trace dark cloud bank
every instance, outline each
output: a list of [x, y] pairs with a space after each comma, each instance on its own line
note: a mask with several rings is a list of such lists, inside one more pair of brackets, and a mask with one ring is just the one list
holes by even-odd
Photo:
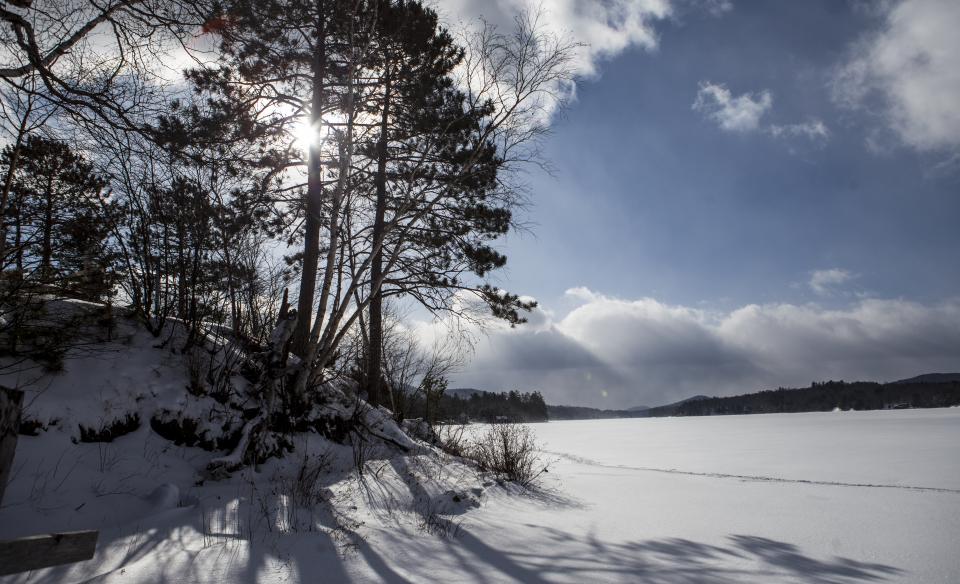
[[815, 380], [840, 379], [893, 380], [925, 372], [960, 370], [960, 298], [929, 305], [902, 300], [865, 299], [840, 310], [813, 305], [771, 304], [745, 306], [731, 312], [718, 313], [664, 304], [652, 299], [626, 300], [599, 295], [583, 288], [567, 291], [583, 303], [561, 319], [539, 309], [528, 324], [514, 329], [496, 328], [479, 341], [472, 362], [453, 379], [454, 386], [494, 389], [540, 390], [550, 403], [614, 408], [667, 403], [696, 394], [728, 395], [784, 386], [804, 386]]

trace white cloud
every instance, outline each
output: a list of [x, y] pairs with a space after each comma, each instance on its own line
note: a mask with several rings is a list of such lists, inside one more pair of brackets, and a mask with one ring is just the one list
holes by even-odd
[[734, 6], [732, 0], [702, 0], [703, 6], [714, 16], [718, 17], [733, 10]]
[[572, 298], [583, 301], [588, 302], [595, 300], [598, 297], [595, 293], [585, 286], [578, 286], [566, 290], [565, 295]]
[[960, 3], [955, 0], [903, 0], [888, 5], [878, 31], [863, 38], [852, 47], [849, 57], [836, 72], [833, 85], [835, 99], [842, 104], [852, 107], [879, 111], [886, 126], [905, 144], [921, 151], [954, 150], [960, 147], [960, 16]]
[[509, 29], [517, 15], [524, 11], [535, 13], [540, 10], [540, 24], [554, 34], [584, 44], [575, 64], [577, 76], [595, 75], [600, 59], [612, 57], [631, 47], [653, 50], [657, 47], [658, 40], [654, 24], [673, 15], [671, 0], [612, 0], [584, 2], [576, 0], [555, 0], [545, 3], [538, 0], [487, 0], [480, 2], [469, 0], [435, 0], [434, 5], [445, 22], [457, 25], [473, 25], [479, 16], [492, 24]]
[[812, 272], [808, 284], [811, 289], [819, 295], [828, 295], [836, 291], [836, 287], [854, 278], [856, 276], [847, 270], [837, 268], [818, 270]]
[[830, 133], [826, 125], [820, 119], [813, 119], [802, 123], [781, 125], [771, 124], [768, 129], [771, 135], [775, 137], [802, 137], [814, 141], [824, 141], [829, 138]]
[[816, 142], [824, 142], [829, 139], [830, 133], [826, 125], [819, 119], [811, 119], [805, 122], [790, 124], [772, 124], [763, 123], [763, 119], [773, 110], [773, 97], [771, 92], [765, 89], [755, 93], [744, 93], [736, 96], [723, 84], [702, 80], [692, 108], [718, 124], [721, 129], [738, 133], [764, 132], [776, 138], [803, 138]]
[[745, 93], [735, 97], [725, 85], [706, 81], [700, 83], [699, 89], [692, 108], [717, 123], [721, 129], [736, 132], [748, 132], [756, 130], [760, 127], [760, 120], [771, 109], [773, 101], [771, 93], [766, 89], [755, 94]]
[[960, 370], [960, 298], [932, 305], [896, 300], [862, 299], [844, 309], [829, 310], [817, 305], [771, 304], [746, 306], [720, 314], [683, 306], [672, 306], [650, 298], [628, 300], [609, 297], [582, 287], [574, 295], [585, 302], [561, 318], [545, 313], [538, 315], [536, 328], [495, 329], [478, 343], [474, 360], [453, 380], [453, 385], [497, 390], [515, 388], [542, 391], [549, 402], [614, 407], [661, 404], [698, 394], [732, 394], [783, 386], [805, 386], [814, 380], [835, 379], [891, 380], [931, 371]]
[[[505, 31], [511, 30], [517, 16], [523, 13], [539, 14], [538, 24], [547, 32], [557, 37], [581, 45], [572, 64], [574, 83], [560, 83], [552, 92], [569, 99], [576, 96], [576, 82], [598, 76], [602, 60], [613, 58], [629, 49], [657, 50], [659, 42], [657, 27], [666, 20], [681, 19], [691, 12], [704, 13], [720, 17], [734, 8], [731, 0], [551, 0], [547, 3], [540, 0], [429, 0], [440, 16], [445, 25], [454, 30], [476, 26], [481, 19]], [[543, 106], [545, 117], [550, 118], [555, 113], [557, 101], [548, 98]]]

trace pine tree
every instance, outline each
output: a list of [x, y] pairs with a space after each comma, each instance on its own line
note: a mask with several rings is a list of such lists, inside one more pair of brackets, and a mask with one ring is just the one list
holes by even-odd
[[[492, 35], [484, 38], [493, 45], [479, 52], [489, 74], [482, 86], [465, 92], [453, 77], [465, 52], [438, 24], [436, 14], [418, 2], [323, 0], [233, 0], [224, 9], [220, 66], [189, 73], [203, 107], [195, 123], [181, 124], [185, 143], [226, 138], [260, 144], [252, 158], [276, 179], [269, 188], [279, 216], [289, 216], [290, 242], [302, 242], [298, 320], [292, 344], [304, 364], [291, 390], [302, 397], [316, 374], [332, 364], [341, 342], [359, 322], [367, 333], [367, 353], [377, 352], [383, 299], [391, 295], [407, 295], [432, 310], [461, 312], [460, 293], [480, 300], [496, 317], [522, 323], [521, 312], [533, 305], [482, 280], [507, 260], [490, 243], [510, 229], [516, 197], [505, 178], [523, 144], [539, 135], [531, 117], [562, 74], [569, 46], [541, 43], [536, 30], [522, 29], [512, 42]], [[371, 353], [367, 360], [369, 399], [380, 402], [380, 357]], [[325, 128], [326, 140], [313, 139], [305, 154], [295, 146], [294, 133], [306, 119], [316, 138]], [[521, 52], [509, 44], [527, 44]]]
[[417, 2], [384, 2], [379, 8], [375, 41], [377, 60], [372, 64], [379, 73], [380, 90], [373, 107], [379, 127], [366, 155], [375, 161], [373, 223], [370, 248], [371, 257], [367, 373], [368, 400], [378, 404], [381, 392], [382, 299], [391, 295], [409, 295], [431, 310], [447, 310], [460, 289], [479, 293], [496, 315], [515, 323], [523, 322], [516, 310], [527, 308], [517, 297], [461, 280], [467, 271], [481, 277], [505, 264], [506, 258], [487, 243], [510, 229], [510, 206], [494, 202], [497, 173], [505, 160], [496, 155], [496, 146], [483, 135], [485, 127], [494, 112], [490, 103], [469, 103], [464, 93], [456, 87], [453, 75], [463, 59], [463, 50], [439, 24], [436, 13]]
[[[364, 2], [340, 0], [234, 0], [224, 4], [219, 21], [225, 23], [216, 30], [221, 39], [222, 65], [213, 69], [199, 69], [187, 73], [197, 90], [214, 96], [210, 103], [220, 109], [219, 118], [235, 120], [236, 138], [261, 142], [261, 149], [256, 158], [278, 176], [290, 169], [299, 169], [307, 180], [296, 188], [286, 185], [282, 191], [300, 193], [290, 208], [301, 212], [302, 226], [292, 234], [292, 241], [302, 241], [302, 251], [299, 255], [301, 279], [298, 302], [299, 319], [293, 337], [294, 352], [303, 355], [309, 341], [310, 317], [315, 311], [315, 297], [321, 250], [321, 230], [326, 226], [328, 233], [327, 249], [337, 247], [336, 226], [337, 218], [330, 213], [330, 177], [325, 178], [325, 155], [317, 136], [323, 127], [336, 123], [330, 117], [345, 110], [352, 95], [346, 89], [356, 41], [350, 36], [362, 29], [362, 20], [369, 11]], [[305, 122], [314, 136], [305, 154], [298, 146], [297, 142]], [[325, 269], [324, 278], [333, 276]]]
[[[109, 288], [104, 275], [108, 257], [106, 240], [110, 230], [109, 211], [104, 192], [108, 182], [96, 172], [94, 166], [72, 150], [66, 143], [38, 136], [29, 136], [21, 147], [19, 153], [19, 171], [14, 177], [5, 217], [10, 223], [6, 230], [8, 241], [6, 247], [13, 250], [16, 270], [23, 276], [41, 284], [66, 289], [73, 283], [79, 282], [82, 294], [98, 300]], [[4, 163], [8, 165], [12, 152], [9, 147], [3, 151]]]

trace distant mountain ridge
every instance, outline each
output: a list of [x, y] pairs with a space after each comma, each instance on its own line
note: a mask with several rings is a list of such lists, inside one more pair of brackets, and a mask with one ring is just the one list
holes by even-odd
[[889, 383], [832, 381], [815, 383], [806, 388], [768, 390], [728, 397], [693, 396], [670, 404], [648, 408], [642, 406], [623, 410], [614, 410], [575, 406], [547, 406], [549, 417], [554, 420], [713, 415], [764, 413], [780, 413], [841, 410], [864, 410], [960, 406], [960, 373], [929, 373]]
[[620, 418], [629, 418], [646, 417], [646, 409], [639, 410], [635, 409], [625, 410], [618, 410], [602, 409], [579, 406], [547, 405], [548, 419], [553, 420], [603, 419]]
[[893, 382], [898, 384], [907, 383], [935, 383], [960, 382], [960, 373], [929, 373]]
[[655, 407], [643, 406], [637, 406], [621, 410], [617, 409], [602, 409], [580, 406], [548, 405], [548, 414], [552, 420], [589, 419], [627, 418], [650, 417], [658, 412], [666, 411], [685, 403], [710, 398], [704, 395], [696, 395], [673, 403]]

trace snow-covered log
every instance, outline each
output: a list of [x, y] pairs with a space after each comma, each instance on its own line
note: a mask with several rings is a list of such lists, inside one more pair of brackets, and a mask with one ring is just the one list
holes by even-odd
[[261, 412], [258, 416], [250, 420], [244, 425], [239, 442], [230, 454], [222, 457], [215, 458], [207, 464], [207, 475], [214, 479], [223, 478], [228, 474], [242, 467], [248, 459], [247, 453], [256, 434], [267, 419], [266, 412]]
[[286, 310], [286, 298], [284, 298], [284, 304], [279, 315], [278, 322], [270, 336], [266, 359], [266, 364], [263, 376], [263, 395], [267, 410], [272, 413], [279, 384], [281, 380], [286, 374], [286, 365], [289, 343], [296, 326], [297, 318], [296, 310]]
[[286, 297], [277, 324], [269, 337], [269, 345], [266, 355], [266, 365], [262, 381], [264, 406], [258, 416], [246, 422], [241, 432], [239, 442], [229, 455], [212, 459], [207, 466], [207, 473], [212, 478], [220, 478], [240, 468], [252, 459], [256, 458], [256, 454], [250, 455], [250, 450], [256, 447], [257, 436], [261, 433], [273, 413], [278, 387], [285, 374], [288, 343], [296, 325], [297, 315], [295, 310], [286, 310]]

